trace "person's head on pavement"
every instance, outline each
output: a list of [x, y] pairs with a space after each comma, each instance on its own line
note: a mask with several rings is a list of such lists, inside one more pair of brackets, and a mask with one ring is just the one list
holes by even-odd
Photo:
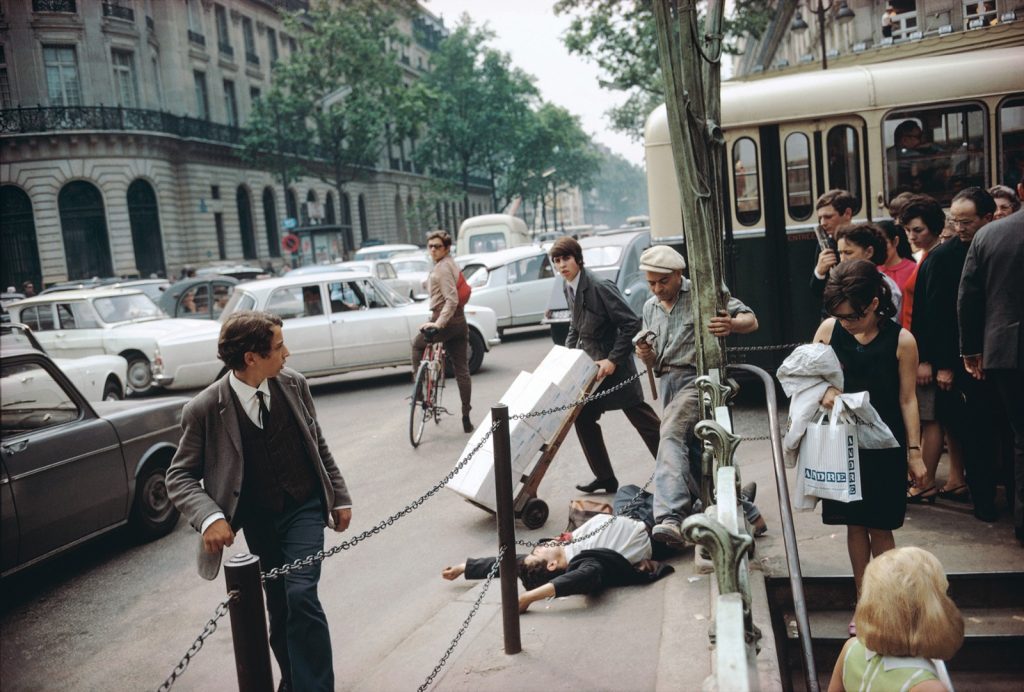
[[682, 273], [686, 266], [685, 260], [682, 255], [667, 245], [655, 245], [645, 250], [641, 255], [639, 267], [645, 274], [645, 278], [652, 293], [662, 302], [668, 304], [672, 303], [679, 294], [682, 284]]
[[440, 261], [449, 254], [452, 243], [452, 238], [445, 230], [436, 230], [427, 235], [427, 248], [432, 260], [436, 263]]
[[841, 189], [834, 189], [826, 192], [819, 197], [816, 203], [816, 208], [818, 223], [830, 236], [834, 238], [839, 228], [850, 224], [857, 199], [849, 192]]
[[970, 244], [977, 232], [992, 220], [996, 209], [996, 203], [992, 196], [985, 190], [979, 187], [970, 187], [961, 191], [953, 198], [950, 208], [950, 220], [956, 228], [958, 236], [963, 243]]
[[567, 282], [573, 281], [584, 266], [584, 261], [582, 248], [577, 240], [569, 236], [563, 236], [555, 241], [549, 251], [549, 255], [556, 270]]
[[539, 587], [549, 582], [554, 578], [566, 572], [568, 565], [564, 549], [560, 544], [543, 540], [534, 549], [519, 562], [519, 577], [525, 588], [531, 590]]
[[859, 259], [868, 260], [877, 265], [883, 264], [886, 260], [888, 249], [888, 240], [884, 231], [875, 224], [871, 223], [863, 223], [841, 228], [835, 234], [841, 263]]

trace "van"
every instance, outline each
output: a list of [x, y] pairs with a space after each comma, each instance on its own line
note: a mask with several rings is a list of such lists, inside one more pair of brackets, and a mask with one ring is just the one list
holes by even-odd
[[532, 241], [525, 222], [520, 218], [506, 214], [488, 214], [467, 218], [460, 226], [456, 249], [457, 254], [461, 255], [491, 252], [524, 245], [529, 245]]

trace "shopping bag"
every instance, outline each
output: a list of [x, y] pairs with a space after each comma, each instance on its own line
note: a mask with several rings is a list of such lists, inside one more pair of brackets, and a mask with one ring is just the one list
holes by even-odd
[[614, 512], [612, 505], [608, 503], [595, 500], [583, 499], [575, 499], [570, 501], [569, 517], [566, 529], [567, 533], [573, 531], [590, 519], [600, 514], [613, 514]]
[[801, 444], [798, 458], [796, 491], [798, 502], [807, 496], [844, 502], [858, 501], [862, 499], [857, 431], [855, 422], [850, 420], [840, 411], [834, 410], [827, 421], [824, 411], [808, 427]]

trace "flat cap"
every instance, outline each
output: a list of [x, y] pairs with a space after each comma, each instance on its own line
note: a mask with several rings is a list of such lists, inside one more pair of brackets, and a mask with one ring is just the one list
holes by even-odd
[[686, 266], [683, 256], [667, 245], [654, 245], [645, 250], [641, 255], [639, 269], [645, 271], [668, 274], [678, 270], [683, 270]]

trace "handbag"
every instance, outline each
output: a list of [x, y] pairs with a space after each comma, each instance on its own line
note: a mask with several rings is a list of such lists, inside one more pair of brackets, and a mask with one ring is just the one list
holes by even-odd
[[844, 502], [858, 501], [862, 499], [862, 482], [860, 476], [859, 452], [856, 423], [844, 414], [841, 406], [835, 408], [826, 423], [824, 411], [808, 426], [800, 446], [797, 469], [796, 493], [798, 505], [807, 496]]
[[468, 302], [472, 293], [472, 288], [468, 283], [460, 269], [456, 285], [458, 296], [458, 306], [461, 307], [465, 306]]
[[613, 514], [614, 512], [612, 505], [608, 503], [595, 500], [583, 499], [570, 500], [569, 516], [566, 531], [569, 532], [574, 531], [596, 515], [603, 514]]

